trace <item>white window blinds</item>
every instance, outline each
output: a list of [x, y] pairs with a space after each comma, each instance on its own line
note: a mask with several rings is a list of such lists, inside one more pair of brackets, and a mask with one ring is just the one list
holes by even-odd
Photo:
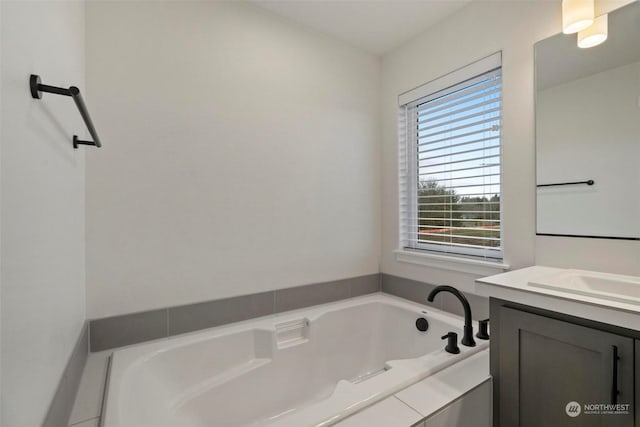
[[403, 105], [400, 109], [400, 209], [401, 219], [400, 224], [401, 244], [403, 248], [486, 258], [493, 260], [502, 259], [501, 231], [501, 68], [493, 62], [489, 63], [493, 68], [456, 84]]

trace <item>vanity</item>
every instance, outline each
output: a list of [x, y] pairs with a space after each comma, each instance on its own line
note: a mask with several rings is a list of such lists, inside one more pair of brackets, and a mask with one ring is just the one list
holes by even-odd
[[[493, 382], [493, 401], [494, 427], [532, 426], [629, 427], [640, 426], [640, 348], [640, 278], [536, 266], [477, 280], [476, 293], [490, 297], [491, 337], [490, 363]], [[614, 287], [617, 283], [623, 291], [629, 286], [637, 286], [635, 293], [626, 298], [625, 293], [602, 296], [600, 286]], [[580, 410], [570, 409], [577, 404]], [[619, 405], [609, 407], [598, 405]]]

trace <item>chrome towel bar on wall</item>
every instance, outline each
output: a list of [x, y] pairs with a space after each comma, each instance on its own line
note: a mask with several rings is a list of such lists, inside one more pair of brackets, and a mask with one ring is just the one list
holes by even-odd
[[586, 185], [590, 186], [594, 185], [595, 181], [593, 180], [585, 180], [587, 181], [583, 181], [565, 182], [561, 183], [541, 184], [537, 185], [538, 188], [541, 187], [564, 186], [569, 185]]
[[77, 135], [73, 135], [73, 143], [74, 149], [77, 149], [78, 145], [89, 145], [98, 147], [98, 148], [102, 146], [94, 126], [83, 99], [78, 88], [74, 86], [67, 88], [56, 87], [42, 84], [39, 76], [32, 74], [30, 77], [30, 90], [33, 99], [41, 99], [42, 95], [42, 92], [45, 92], [72, 97], [78, 109], [93, 140], [94, 141], [80, 140]]

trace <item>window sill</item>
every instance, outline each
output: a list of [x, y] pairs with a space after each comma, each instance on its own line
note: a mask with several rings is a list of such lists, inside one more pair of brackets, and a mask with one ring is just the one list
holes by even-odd
[[416, 252], [399, 249], [394, 251], [397, 261], [436, 268], [486, 276], [500, 273], [510, 269], [509, 265], [497, 262], [486, 261], [452, 256], [442, 255], [424, 252]]

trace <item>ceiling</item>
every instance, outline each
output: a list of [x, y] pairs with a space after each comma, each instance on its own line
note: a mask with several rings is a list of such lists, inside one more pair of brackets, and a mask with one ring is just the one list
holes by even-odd
[[383, 55], [405, 42], [469, 3], [472, 0], [250, 0], [250, 2], [260, 7], [339, 39], [376, 55]]

